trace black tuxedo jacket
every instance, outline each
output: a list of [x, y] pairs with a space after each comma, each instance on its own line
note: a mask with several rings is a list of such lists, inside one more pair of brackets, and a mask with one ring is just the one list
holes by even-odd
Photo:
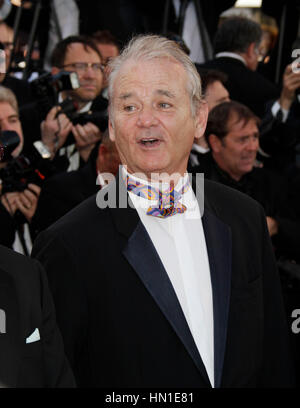
[[226, 82], [226, 87], [230, 93], [230, 98], [244, 104], [250, 108], [254, 113], [260, 117], [264, 116], [267, 102], [273, 99], [277, 99], [280, 93], [277, 86], [257, 72], [251, 70], [244, 65], [243, 62], [231, 57], [221, 57], [196, 66], [211, 69], [215, 69], [223, 72], [227, 74], [228, 78]]
[[47, 228], [56, 221], [87, 198], [94, 194], [99, 190], [100, 186], [96, 184], [96, 177], [97, 175], [94, 161], [89, 160], [86, 165], [78, 170], [69, 172], [61, 173], [51, 177], [43, 183], [42, 189], [39, 198], [37, 209], [31, 223], [31, 230], [35, 238], [37, 233]]
[[[114, 196], [114, 190], [118, 184], [118, 177], [116, 182], [85, 201], [37, 237], [32, 254], [43, 263], [47, 271], [55, 302], [58, 321], [64, 340], [66, 351], [79, 386], [122, 387], [210, 387], [208, 377], [172, 285], [152, 242], [135, 209], [125, 206], [117, 197], [116, 208], [99, 208], [96, 203]], [[267, 232], [264, 214], [259, 204], [242, 194], [219, 184], [207, 181], [205, 185], [205, 206], [202, 218], [210, 265], [213, 298], [214, 324], [215, 387], [291, 386], [293, 382], [288, 343], [288, 334], [280, 290], [280, 285]], [[121, 189], [126, 188], [120, 183]]]
[[[74, 378], [64, 354], [63, 341], [56, 325], [53, 302], [49, 291], [45, 273], [39, 263], [0, 246], [0, 372], [0, 386], [5, 387], [69, 387], [75, 385]], [[40, 340], [26, 343], [26, 340], [36, 329], [40, 330]]]

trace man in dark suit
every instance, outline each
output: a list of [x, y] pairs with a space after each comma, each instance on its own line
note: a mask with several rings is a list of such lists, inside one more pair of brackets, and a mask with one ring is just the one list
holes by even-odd
[[246, 105], [256, 114], [260, 117], [264, 115], [267, 102], [272, 99], [276, 99], [280, 96], [280, 91], [277, 86], [256, 71], [258, 63], [259, 53], [259, 47], [261, 40], [262, 32], [258, 23], [249, 19], [242, 17], [232, 17], [226, 19], [220, 26], [216, 34], [214, 41], [214, 48], [215, 58], [202, 65], [206, 68], [219, 70], [227, 74], [228, 78], [226, 85], [230, 95], [231, 99], [236, 100]]
[[14, 252], [0, 245], [0, 373], [0, 387], [75, 387], [75, 381], [64, 353], [63, 342], [55, 320], [54, 306], [48, 286], [45, 272], [39, 263]]
[[195, 181], [195, 193], [185, 172], [193, 140], [203, 135], [207, 118], [207, 105], [202, 101], [200, 79], [192, 62], [176, 43], [162, 37], [149, 35], [134, 39], [112, 63], [109, 81], [110, 116], [109, 129], [111, 139], [115, 141], [123, 165], [115, 181], [62, 218], [37, 238], [32, 254], [43, 263], [47, 271], [68, 356], [79, 386], [118, 387], [272, 387], [293, 386], [293, 379], [288, 343], [288, 335], [278, 277], [271, 249], [263, 210], [255, 201], [238, 192], [212, 182], [205, 182], [205, 201], [200, 176]]
[[234, 101], [230, 101], [218, 105], [210, 111], [205, 132], [205, 137], [210, 148], [210, 152], [202, 155], [199, 166], [194, 169], [195, 172], [203, 172], [206, 178], [221, 183], [245, 193], [260, 203], [265, 210], [269, 232], [272, 239], [277, 259], [281, 256], [296, 258], [299, 252], [298, 248], [300, 239], [299, 220], [288, 201], [288, 192], [286, 179], [268, 169], [256, 166], [256, 158], [259, 147], [259, 120], [246, 106]]

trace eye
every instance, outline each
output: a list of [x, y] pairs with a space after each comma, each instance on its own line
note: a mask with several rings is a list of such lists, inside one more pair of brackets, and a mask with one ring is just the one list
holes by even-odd
[[10, 120], [9, 118], [9, 123], [13, 123], [12, 124], [19, 122], [19, 119], [17, 118], [11, 118]]
[[161, 102], [157, 105], [160, 105], [158, 106], [164, 109], [167, 109], [171, 107], [171, 105], [169, 103], [165, 102]]
[[128, 112], [132, 112], [136, 110], [136, 107], [132, 105], [126, 105], [128, 106], [124, 106], [124, 110]]
[[248, 142], [249, 138], [247, 135], [246, 137], [239, 138], [241, 139], [239, 140], [241, 144], [246, 144], [244, 143]]

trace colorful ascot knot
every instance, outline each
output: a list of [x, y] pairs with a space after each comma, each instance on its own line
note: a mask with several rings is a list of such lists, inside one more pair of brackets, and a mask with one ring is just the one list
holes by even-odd
[[150, 206], [147, 211], [147, 215], [149, 215], [161, 218], [165, 218], [174, 215], [178, 213], [184, 213], [187, 209], [185, 205], [181, 204], [179, 201], [184, 193], [189, 189], [189, 181], [187, 181], [179, 191], [175, 190], [174, 186], [170, 189], [163, 192], [159, 190], [150, 185], [146, 185], [127, 176], [127, 190], [139, 196], [148, 200], [155, 200], [159, 203], [155, 206]]

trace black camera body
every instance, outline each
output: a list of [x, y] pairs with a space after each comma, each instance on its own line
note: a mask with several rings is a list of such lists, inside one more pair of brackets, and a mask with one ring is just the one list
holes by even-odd
[[5, 162], [11, 158], [11, 154], [19, 144], [20, 143], [20, 139], [18, 134], [14, 131], [6, 130], [7, 131], [2, 131], [0, 137], [0, 161]]
[[38, 102], [38, 108], [40, 112], [41, 118], [43, 120], [49, 111], [56, 103], [59, 93], [66, 90], [72, 90], [76, 89], [80, 87], [78, 76], [76, 72], [60, 71], [57, 75], [53, 75], [50, 73], [44, 74], [40, 76], [35, 80], [31, 82], [31, 86], [32, 92]]
[[14, 159], [11, 155], [12, 151], [18, 146], [20, 139], [17, 133], [13, 131], [3, 131], [0, 136], [0, 143], [2, 154], [1, 161], [6, 162], [6, 166], [0, 170], [0, 178], [2, 182], [2, 189], [1, 193], [4, 194], [8, 192], [23, 191], [27, 188], [28, 184], [32, 183], [40, 186], [45, 178], [55, 173], [55, 167], [50, 160], [43, 158], [35, 148], [32, 151], [29, 156], [20, 155]]

